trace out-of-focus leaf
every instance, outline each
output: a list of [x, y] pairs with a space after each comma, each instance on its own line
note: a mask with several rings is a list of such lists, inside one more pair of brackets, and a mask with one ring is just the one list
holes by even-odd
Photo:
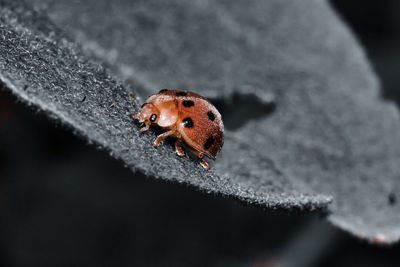
[[[0, 78], [12, 90], [30, 103], [38, 105], [71, 125], [88, 138], [102, 145], [131, 167], [157, 177], [189, 183], [207, 191], [217, 192], [271, 208], [325, 208], [333, 195], [329, 218], [336, 225], [359, 236], [380, 242], [391, 242], [400, 239], [400, 208], [396, 200], [396, 193], [400, 190], [398, 161], [400, 157], [398, 112], [393, 106], [378, 99], [378, 84], [360, 47], [326, 2], [313, 0], [297, 2], [291, 1], [175, 1], [77, 1], [35, 1], [36, 10], [48, 14], [58, 28], [23, 4], [7, 2], [1, 6]], [[153, 134], [139, 135], [129, 116], [127, 109], [134, 111], [136, 106], [129, 101], [126, 90], [97, 65], [87, 60], [88, 55], [103, 62], [115, 77], [125, 81], [142, 98], [162, 88], [182, 88], [199, 92], [208, 97], [228, 100], [235, 94], [255, 94], [265, 106], [272, 102], [276, 105], [273, 112], [254, 121], [250, 115], [247, 123], [235, 130], [227, 130], [224, 148], [209, 173], [199, 169], [197, 163], [186, 158], [182, 161], [175, 156], [171, 146], [152, 147]], [[60, 33], [59, 27], [63, 27], [84, 48], [83, 52]], [[229, 112], [222, 115], [229, 117]]]

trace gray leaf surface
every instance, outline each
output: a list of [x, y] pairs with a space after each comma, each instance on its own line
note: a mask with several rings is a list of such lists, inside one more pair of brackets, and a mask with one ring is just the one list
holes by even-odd
[[[1, 1], [0, 79], [6, 86], [23, 99], [66, 123], [89, 140], [101, 145], [132, 168], [155, 177], [187, 183], [205, 191], [219, 193], [268, 208], [329, 209], [328, 219], [336, 225], [358, 236], [378, 242], [391, 243], [400, 238], [400, 206], [387, 199], [399, 192], [399, 169], [400, 149], [398, 111], [394, 106], [379, 99], [379, 84], [361, 48], [327, 3], [322, 1], [177, 1], [35, 1], [30, 6], [22, 2]], [[133, 91], [140, 101], [163, 88], [188, 89], [228, 104], [236, 94], [242, 99], [249, 94], [255, 95], [265, 108], [273, 102], [275, 109], [257, 120], [250, 116], [239, 128], [227, 128], [224, 148], [209, 172], [200, 169], [197, 162], [187, 157], [182, 160], [176, 156], [171, 145], [153, 148], [154, 133], [140, 135], [128, 113], [137, 111], [137, 105], [129, 97], [128, 92]], [[222, 113], [229, 121], [234, 111]]]

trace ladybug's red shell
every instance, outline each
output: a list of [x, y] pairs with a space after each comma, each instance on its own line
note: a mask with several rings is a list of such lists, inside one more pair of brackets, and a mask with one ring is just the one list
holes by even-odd
[[[177, 133], [176, 136], [180, 135], [184, 142], [190, 147], [198, 151], [203, 153], [209, 157], [214, 159], [220, 150], [223, 143], [223, 138], [224, 128], [220, 113], [218, 111], [211, 103], [201, 96], [191, 92], [186, 91], [168, 90], [162, 90], [157, 94], [149, 97], [147, 101], [148, 104], [152, 104], [159, 109], [161, 120], [164, 110], [168, 117], [176, 117], [176, 122], [175, 124]], [[162, 128], [164, 126], [159, 124]]]

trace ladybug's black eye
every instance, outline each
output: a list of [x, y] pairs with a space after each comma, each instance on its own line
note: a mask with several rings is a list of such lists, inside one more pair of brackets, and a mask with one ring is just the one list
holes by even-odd
[[152, 114], [150, 117], [150, 121], [153, 122], [157, 119], [157, 115], [156, 114]]

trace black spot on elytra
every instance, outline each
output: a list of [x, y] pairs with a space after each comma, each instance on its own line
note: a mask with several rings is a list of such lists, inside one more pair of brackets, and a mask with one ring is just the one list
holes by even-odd
[[213, 112], [212, 111], [208, 111], [207, 114], [207, 115], [209, 119], [209, 120], [214, 121], [215, 120], [215, 116]]
[[213, 145], [214, 141], [214, 137], [212, 136], [210, 136], [210, 138], [209, 136], [203, 145], [203, 148], [207, 150], [208, 149]]
[[212, 104], [217, 108], [221, 115], [225, 128], [230, 130], [234, 130], [238, 129], [242, 127], [252, 120], [256, 120], [266, 118], [273, 115], [274, 112], [277, 108], [277, 103], [273, 101], [269, 102], [265, 102], [255, 95], [253, 94], [249, 94], [235, 93], [230, 96], [222, 98], [210, 99]]
[[190, 117], [186, 117], [188, 118], [183, 119], [182, 123], [183, 122], [185, 128], [192, 128], [194, 126], [193, 121]]
[[180, 91], [178, 92], [176, 92], [175, 95], [178, 96], [185, 96], [188, 94], [186, 92]]
[[161, 93], [166, 92], [169, 90], [167, 89], [162, 89], [157, 93]]
[[147, 104], [148, 103], [143, 103], [145, 104], [142, 104], [141, 108], [145, 107]]
[[190, 107], [194, 106], [194, 102], [190, 100], [184, 100], [186, 101], [182, 101], [182, 105], [185, 107]]

